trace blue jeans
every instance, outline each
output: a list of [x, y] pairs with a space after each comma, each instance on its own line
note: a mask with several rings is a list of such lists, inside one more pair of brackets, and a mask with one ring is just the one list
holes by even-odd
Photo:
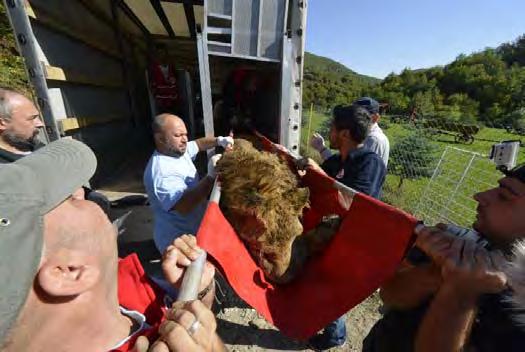
[[340, 317], [326, 326], [323, 334], [327, 337], [327, 342], [332, 343], [335, 345], [342, 345], [346, 340], [346, 328], [345, 324], [344, 317]]

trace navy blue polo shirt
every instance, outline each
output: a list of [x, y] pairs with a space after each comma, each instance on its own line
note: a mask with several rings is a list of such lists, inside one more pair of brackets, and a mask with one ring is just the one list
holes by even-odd
[[332, 156], [326, 160], [321, 166], [327, 174], [343, 184], [357, 191], [361, 192], [377, 199], [380, 198], [382, 186], [384, 182], [386, 173], [386, 168], [382, 159], [375, 153], [364, 148], [360, 148], [350, 151], [345, 161], [342, 161], [339, 153]]

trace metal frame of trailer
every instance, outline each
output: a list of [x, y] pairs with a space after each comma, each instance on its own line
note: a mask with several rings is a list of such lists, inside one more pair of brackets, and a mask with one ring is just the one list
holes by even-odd
[[170, 54], [179, 67], [199, 78], [204, 128], [206, 135], [214, 135], [212, 95], [221, 86], [216, 72], [224, 71], [221, 60], [227, 60], [228, 65], [252, 64], [256, 67], [270, 67], [279, 75], [280, 85], [278, 115], [275, 120], [278, 125], [278, 141], [297, 155], [300, 144], [302, 81], [307, 1], [303, 0], [31, 0], [4, 0], [10, 21], [46, 126], [45, 138], [49, 141], [68, 136], [84, 141], [94, 149], [101, 163], [101, 168], [111, 172], [115, 167], [113, 162], [126, 156], [126, 145], [134, 141], [133, 136], [148, 129], [152, 112], [146, 75], [148, 57], [156, 43], [163, 43], [169, 46]]

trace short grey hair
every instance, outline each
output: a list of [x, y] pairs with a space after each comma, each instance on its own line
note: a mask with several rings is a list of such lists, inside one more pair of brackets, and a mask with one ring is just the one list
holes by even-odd
[[0, 87], [0, 117], [1, 119], [10, 120], [12, 115], [12, 112], [11, 105], [9, 102], [9, 95], [13, 94], [17, 94], [17, 92], [4, 88]]
[[166, 114], [159, 114], [153, 118], [152, 125], [152, 131], [154, 134], [159, 133], [163, 131], [166, 124]]

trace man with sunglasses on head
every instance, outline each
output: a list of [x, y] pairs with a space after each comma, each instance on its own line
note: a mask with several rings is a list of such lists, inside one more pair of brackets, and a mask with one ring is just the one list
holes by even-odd
[[371, 330], [364, 342], [364, 352], [400, 351], [420, 351], [424, 352], [441, 351], [522, 351], [525, 345], [525, 331], [514, 317], [518, 312], [509, 302], [509, 296], [513, 293], [505, 274], [505, 258], [511, 251], [516, 240], [525, 240], [525, 165], [508, 172], [499, 182], [499, 186], [473, 196], [478, 203], [477, 214], [473, 227], [480, 235], [480, 240], [454, 236], [445, 225], [440, 224], [436, 227], [423, 229], [418, 236], [415, 246], [427, 256], [413, 256], [411, 251], [393, 278], [382, 287], [380, 294], [387, 311], [384, 316]]

